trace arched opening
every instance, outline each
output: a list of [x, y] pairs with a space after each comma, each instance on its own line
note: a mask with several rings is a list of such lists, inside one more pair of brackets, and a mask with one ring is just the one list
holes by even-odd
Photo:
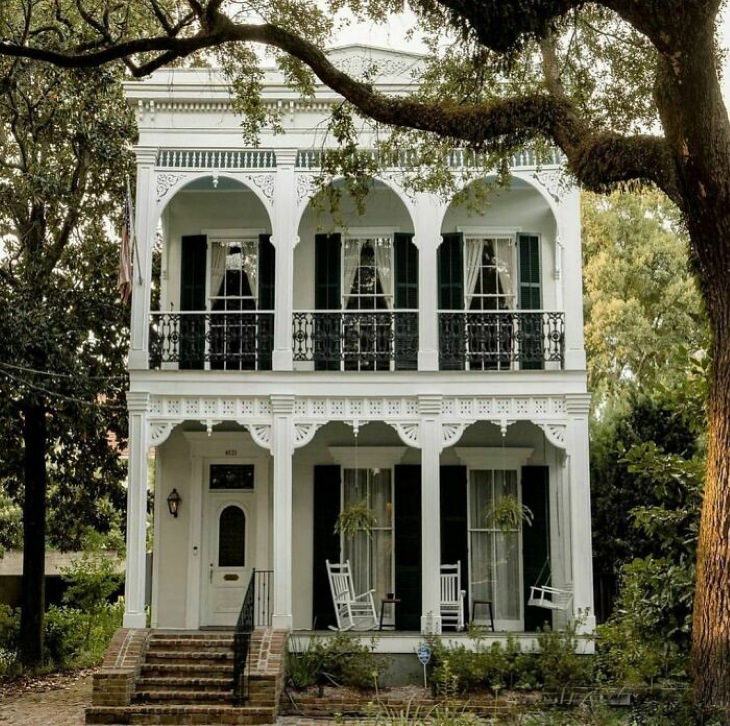
[[150, 359], [152, 368], [172, 363], [187, 369], [228, 369], [241, 370], [270, 369], [273, 344], [275, 278], [275, 250], [270, 240], [271, 224], [266, 208], [253, 190], [237, 180], [227, 177], [204, 176], [193, 180], [180, 189], [166, 206], [161, 219], [162, 254], [161, 259], [160, 312], [154, 313], [150, 343]]
[[218, 541], [218, 567], [246, 567], [246, 516], [242, 509], [235, 505], [229, 505], [222, 510], [219, 516]]
[[295, 268], [301, 273], [296, 277], [294, 295], [294, 360], [303, 362], [300, 367], [321, 370], [378, 370], [415, 369], [417, 365], [418, 339], [418, 251], [413, 242], [413, 223], [405, 204], [391, 188], [381, 181], [374, 181], [360, 206], [339, 180], [332, 185], [341, 194], [337, 210], [323, 211], [314, 199], [305, 209], [299, 228], [300, 242], [295, 252]]
[[555, 310], [559, 297], [555, 276], [547, 273], [555, 268], [556, 221], [552, 209], [543, 196], [525, 180], [513, 176], [509, 187], [494, 194], [488, 205], [475, 210], [466, 203], [452, 203], [446, 211], [442, 227], [442, 241], [438, 253], [439, 324], [441, 368], [480, 370], [541, 369], [563, 361], [563, 314]]

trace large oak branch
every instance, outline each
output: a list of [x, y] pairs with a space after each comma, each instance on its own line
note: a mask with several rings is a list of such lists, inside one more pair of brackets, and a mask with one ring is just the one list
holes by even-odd
[[614, 183], [637, 179], [653, 181], [675, 199], [671, 160], [663, 139], [659, 137], [641, 136], [626, 138], [613, 134], [597, 135], [588, 131], [566, 99], [547, 93], [536, 93], [479, 104], [459, 104], [448, 102], [428, 103], [405, 97], [386, 96], [337, 69], [318, 46], [287, 30], [271, 24], [238, 24], [222, 16], [193, 36], [184, 38], [165, 36], [132, 39], [102, 49], [82, 53], [64, 52], [0, 42], [0, 54], [20, 56], [48, 62], [64, 67], [91, 67], [143, 53], [159, 53], [154, 58], [140, 65], [130, 64], [134, 75], [143, 76], [176, 58], [184, 57], [200, 50], [230, 42], [254, 42], [277, 48], [297, 58], [310, 67], [322, 83], [341, 95], [365, 115], [380, 123], [430, 132], [476, 147], [517, 144], [538, 136], [550, 137], [563, 150], [576, 177], [590, 189], [603, 188]]

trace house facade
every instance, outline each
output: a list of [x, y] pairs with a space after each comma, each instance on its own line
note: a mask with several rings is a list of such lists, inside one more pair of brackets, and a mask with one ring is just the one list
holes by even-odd
[[[385, 169], [370, 185], [360, 205], [338, 178], [329, 182], [342, 196], [334, 212], [316, 201], [319, 156], [333, 141], [326, 135], [326, 115], [341, 98], [320, 86], [313, 101], [298, 98], [274, 69], [264, 75], [264, 101], [281, 109], [284, 133], [263, 132], [258, 148], [241, 148], [241, 127], [223, 80], [207, 69], [176, 69], [127, 85], [127, 97], [137, 112], [136, 247], [129, 366], [129, 472], [125, 627], [145, 627], [146, 510], [149, 448], [156, 450], [151, 627], [190, 630], [234, 625], [254, 569], [259, 590], [256, 616], [278, 628], [322, 631], [335, 622], [325, 563], [350, 561], [357, 592], [373, 589], [377, 608], [392, 593], [398, 604], [385, 610], [385, 623], [400, 632], [441, 633], [440, 565], [459, 563], [467, 620], [487, 617], [474, 601], [490, 601], [495, 632], [529, 632], [546, 623], [577, 619], [585, 633], [593, 630], [586, 373], [584, 353], [578, 189], [561, 173], [559, 157], [540, 165], [530, 151], [513, 158], [509, 184], [476, 206], [409, 189], [399, 168]], [[332, 51], [334, 63], [354, 74], [376, 67], [376, 85], [385, 93], [408, 93], [421, 60], [409, 54], [353, 46]], [[550, 610], [530, 603], [531, 587], [544, 584], [569, 594], [567, 606]], [[334, 532], [339, 516], [359, 509], [373, 518], [371, 530], [348, 536]], [[467, 158], [455, 151], [452, 162], [455, 175]], [[363, 132], [362, 150], [372, 149], [373, 139]]]

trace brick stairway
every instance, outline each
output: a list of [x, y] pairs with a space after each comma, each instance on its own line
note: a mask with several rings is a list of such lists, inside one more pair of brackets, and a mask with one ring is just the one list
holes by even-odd
[[[115, 660], [108, 653], [101, 672], [94, 683], [93, 706], [86, 710], [86, 723], [114, 725], [143, 724], [238, 724], [253, 725], [274, 723], [282, 684], [286, 633], [269, 629], [257, 629], [252, 636], [249, 679], [249, 699], [242, 705], [234, 705], [233, 680], [233, 632], [207, 632], [173, 633], [141, 631], [122, 631], [124, 638], [116, 637], [109, 651], [117, 650]], [[132, 676], [127, 673], [126, 687], [119, 686], [120, 674], [124, 669], [134, 671]], [[135, 647], [128, 644], [140, 640], [140, 633], [145, 634], [143, 646]], [[130, 650], [136, 655], [136, 663], [127, 655]]]

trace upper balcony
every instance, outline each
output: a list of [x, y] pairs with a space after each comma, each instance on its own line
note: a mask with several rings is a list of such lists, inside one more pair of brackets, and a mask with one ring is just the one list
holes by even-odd
[[393, 173], [372, 182], [363, 200], [353, 200], [342, 181], [330, 185], [340, 201], [333, 210], [314, 197], [311, 153], [290, 153], [288, 168], [274, 151], [230, 152], [166, 151], [156, 154], [157, 183], [175, 170], [174, 188], [163, 188], [158, 204], [157, 235], [160, 255], [159, 306], [144, 309], [144, 349], [149, 368], [167, 370], [290, 371], [500, 371], [582, 369], [583, 354], [577, 192], [558, 195], [556, 167], [547, 170], [553, 181], [546, 185], [546, 172], [534, 166], [514, 171], [509, 185], [477, 205], [404, 190]]

